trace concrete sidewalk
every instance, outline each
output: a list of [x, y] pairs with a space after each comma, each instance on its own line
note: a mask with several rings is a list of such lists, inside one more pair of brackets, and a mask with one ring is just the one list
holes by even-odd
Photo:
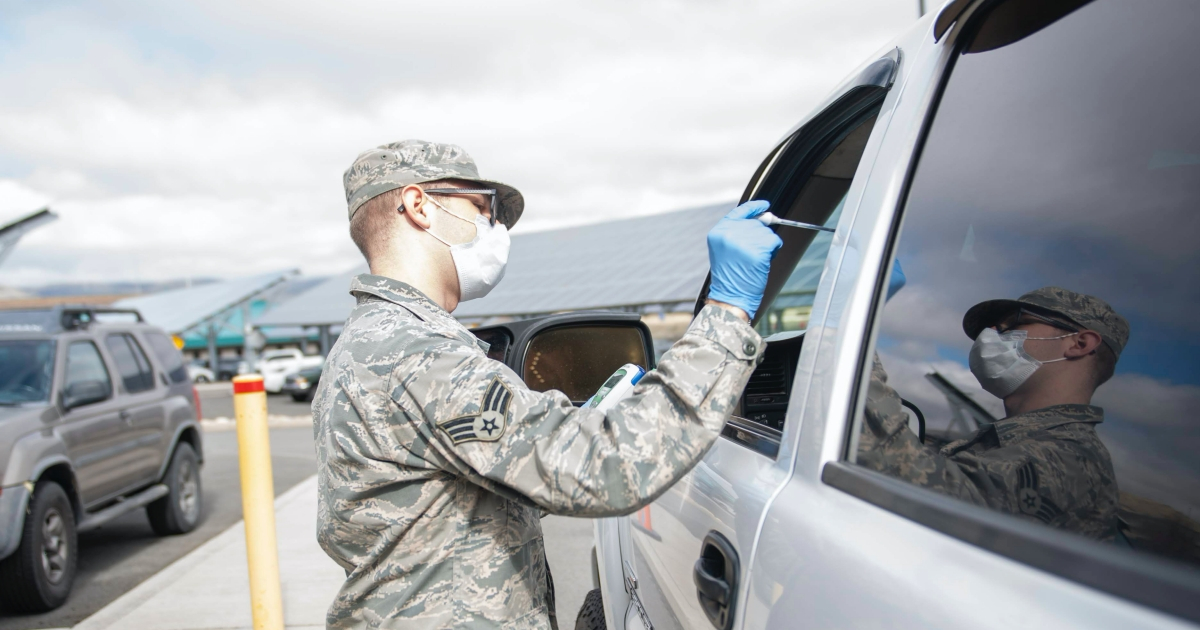
[[[75, 630], [132, 630], [151, 629], [174, 630], [219, 630], [251, 629], [251, 621], [243, 523], [239, 522], [130, 591], [76, 626]], [[285, 623], [289, 629], [319, 629], [325, 627], [325, 612], [344, 579], [344, 573], [318, 546], [315, 536], [317, 494], [316, 477], [310, 477], [276, 499], [276, 521]]]
[[[239, 522], [172, 564], [75, 626], [73, 630], [250, 630], [251, 622], [243, 522]], [[325, 614], [344, 579], [344, 572], [322, 551], [316, 541], [317, 483], [314, 475], [276, 498], [276, 524], [285, 625], [292, 629], [324, 629]], [[592, 520], [548, 516], [543, 521], [548, 556], [555, 582], [560, 627], [572, 627], [585, 594], [592, 588], [590, 557], [592, 541]]]

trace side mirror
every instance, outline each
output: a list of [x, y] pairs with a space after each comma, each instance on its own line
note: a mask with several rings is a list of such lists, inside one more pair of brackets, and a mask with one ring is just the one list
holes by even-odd
[[106, 400], [111, 393], [109, 384], [96, 380], [73, 382], [65, 391], [62, 398], [62, 406], [66, 410]]
[[617, 369], [628, 362], [650, 370], [654, 368], [653, 338], [648, 328], [636, 314], [615, 312], [581, 312], [553, 315], [474, 329], [473, 334], [490, 344], [489, 357], [505, 363], [524, 380], [528, 387], [536, 391], [560, 390], [577, 406], [587, 401]]

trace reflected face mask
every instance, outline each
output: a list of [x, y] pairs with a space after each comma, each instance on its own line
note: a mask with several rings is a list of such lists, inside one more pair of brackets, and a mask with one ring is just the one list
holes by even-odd
[[1002, 399], [1012, 394], [1038, 369], [1045, 363], [1064, 361], [1066, 357], [1045, 361], [1040, 361], [1030, 356], [1024, 349], [1024, 342], [1028, 339], [1043, 340], [1062, 339], [1079, 333], [1071, 333], [1057, 337], [1029, 338], [1025, 330], [1012, 330], [1001, 334], [992, 328], [984, 328], [976, 338], [969, 354], [969, 368], [984, 390]]
[[451, 212], [431, 197], [425, 197], [443, 211], [461, 221], [472, 223], [476, 229], [475, 237], [469, 242], [461, 244], [451, 244], [431, 232], [429, 234], [449, 247], [452, 258], [455, 265], [460, 288], [460, 302], [481, 298], [488, 294], [504, 276], [510, 248], [510, 238], [506, 227], [500, 223], [493, 225], [481, 215], [470, 221]]

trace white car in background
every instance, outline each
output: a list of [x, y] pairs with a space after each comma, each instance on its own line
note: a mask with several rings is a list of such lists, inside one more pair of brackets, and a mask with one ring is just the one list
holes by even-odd
[[304, 355], [299, 349], [284, 349], [264, 352], [261, 358], [256, 364], [256, 370], [264, 376], [264, 389], [269, 393], [277, 393], [281, 392], [287, 376], [307, 367], [318, 367], [323, 365], [324, 357], [317, 355]]
[[193, 383], [207, 383], [216, 381], [213, 371], [201, 365], [193, 363], [186, 366], [187, 374]]

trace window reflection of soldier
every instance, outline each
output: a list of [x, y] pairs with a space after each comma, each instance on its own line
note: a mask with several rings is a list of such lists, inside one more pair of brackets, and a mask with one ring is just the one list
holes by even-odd
[[1090, 404], [1095, 389], [1110, 378], [1129, 335], [1129, 323], [1098, 298], [1053, 287], [1044, 287], [1013, 300], [990, 300], [974, 306], [964, 316], [963, 329], [975, 342], [970, 353], [970, 368], [985, 390], [1003, 399], [1008, 416], [936, 451], [922, 444], [910, 430], [897, 393], [886, 383], [887, 377], [877, 357], [873, 367], [857, 461], [861, 465], [975, 503], [1102, 540], [1112, 540], [1116, 534], [1118, 489], [1109, 454], [1094, 429], [1103, 419], [1103, 410]]

